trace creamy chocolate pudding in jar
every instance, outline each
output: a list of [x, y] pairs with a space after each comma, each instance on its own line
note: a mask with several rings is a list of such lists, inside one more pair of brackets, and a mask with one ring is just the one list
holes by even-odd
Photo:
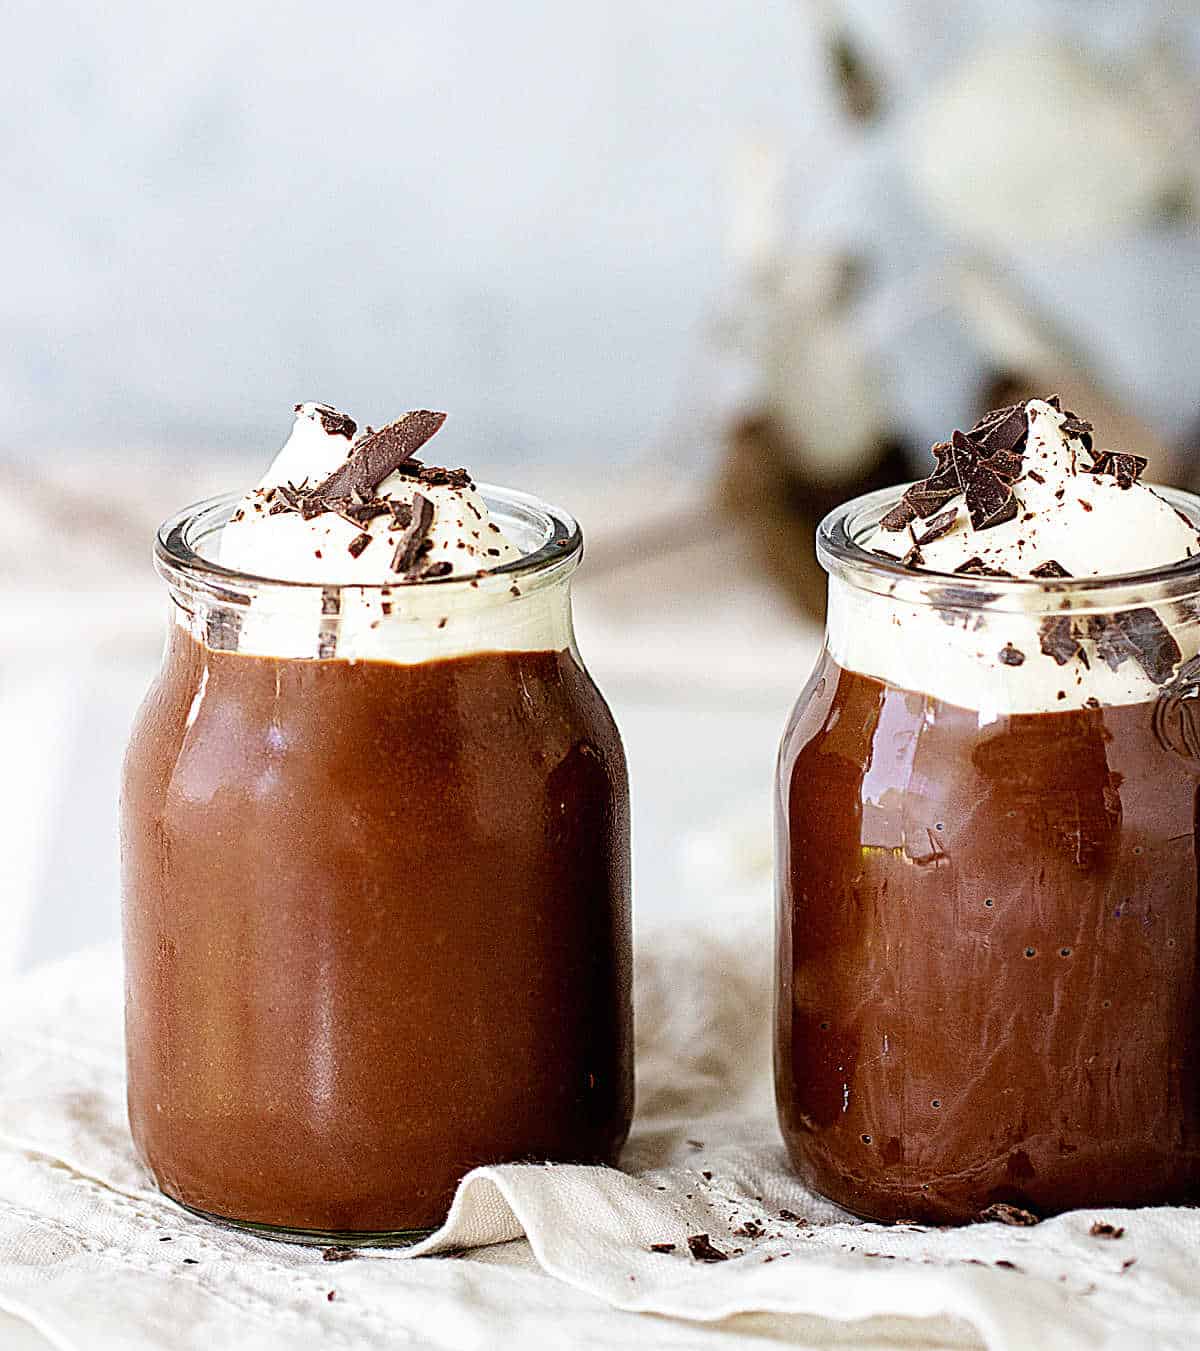
[[164, 525], [155, 563], [170, 592], [171, 620], [164, 662], [134, 725], [124, 773], [122, 819], [129, 1119], [138, 1152], [165, 1193], [201, 1214], [303, 1241], [409, 1241], [441, 1224], [460, 1177], [477, 1165], [526, 1160], [614, 1163], [628, 1131], [632, 1102], [628, 791], [619, 732], [574, 647], [569, 588], [583, 546], [577, 524], [561, 510], [412, 458], [441, 426], [443, 415], [416, 411], [375, 433], [323, 404], [299, 406], [292, 436], [259, 486], [244, 498], [200, 504]]
[[784, 733], [778, 764], [776, 1082], [780, 1122], [793, 1164], [814, 1188], [855, 1213], [880, 1220], [968, 1221], [1004, 1205], [1039, 1217], [1072, 1208], [1182, 1201], [1200, 1195], [1200, 976], [1197, 965], [1200, 751], [1200, 499], [1142, 483], [1143, 458], [1096, 449], [1091, 426], [1050, 399], [989, 413], [969, 432], [934, 447], [935, 472], [906, 491], [877, 492], [834, 511], [820, 526], [817, 551], [830, 579], [827, 644]]

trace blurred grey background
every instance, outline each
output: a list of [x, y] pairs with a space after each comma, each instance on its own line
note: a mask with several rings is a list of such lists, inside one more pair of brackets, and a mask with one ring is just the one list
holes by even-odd
[[164, 606], [146, 562], [154, 523], [185, 500], [250, 482], [286, 436], [296, 401], [322, 398], [377, 423], [413, 405], [447, 407], [446, 457], [563, 500], [583, 518], [592, 544], [576, 607], [584, 653], [619, 715], [634, 768], [637, 903], [643, 924], [726, 888], [765, 885], [770, 859], [768, 799], [775, 739], [818, 643], [823, 586], [809, 545], [816, 517], [840, 497], [914, 471], [930, 442], [1011, 394], [1060, 392], [1115, 445], [1153, 454], [1153, 476], [1195, 485], [1200, 423], [1200, 11], [1195, 3], [1074, 0], [826, 0], [612, 0], [597, 6], [408, 0], [183, 7], [114, 0], [102, 6], [9, 0], [0, 91], [0, 507], [0, 735], [9, 771], [0, 780], [0, 972], [114, 935], [117, 921], [116, 787], [127, 722], [154, 668]]
[[[982, 245], [1081, 344], [1132, 403], [1169, 433], [1182, 433], [1194, 411], [1194, 327], [1200, 272], [1188, 184], [1161, 171], [1196, 146], [1194, 92], [1200, 37], [1194, 5], [1143, 0], [1043, 0], [814, 3], [810, 0], [608, 0], [602, 5], [413, 0], [164, 6], [138, 1], [11, 0], [6, 9], [0, 143], [5, 209], [0, 215], [0, 391], [9, 453], [148, 448], [181, 457], [198, 450], [267, 450], [284, 435], [292, 403], [322, 397], [377, 420], [418, 400], [454, 409], [463, 459], [629, 458], [673, 433], [700, 397], [694, 381], [721, 297], [738, 290], [749, 250], [853, 250], [868, 267], [869, 291], [899, 310], [863, 339], [878, 348], [890, 401], [928, 437], [968, 399], [979, 353], [964, 356], [959, 325], [926, 314], [943, 265]], [[875, 116], [849, 117], [837, 79], [849, 52], [877, 90]], [[1060, 215], [1020, 201], [1020, 180], [1064, 176]], [[771, 158], [772, 184], [746, 182], [755, 150]], [[1030, 84], [1042, 91], [1048, 135], [1026, 105]], [[1002, 135], [1009, 147], [997, 174], [987, 168]]]

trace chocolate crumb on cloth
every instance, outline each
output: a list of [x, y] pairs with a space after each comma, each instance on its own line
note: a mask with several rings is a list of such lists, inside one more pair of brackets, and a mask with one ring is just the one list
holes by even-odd
[[723, 1262], [729, 1260], [729, 1255], [714, 1246], [711, 1242], [708, 1234], [697, 1234], [688, 1237], [687, 1244], [693, 1258], [699, 1262], [712, 1263]]
[[1040, 1218], [1032, 1213], [1019, 1207], [1005, 1203], [995, 1203], [981, 1212], [978, 1218], [980, 1222], [996, 1222], [1015, 1227], [1029, 1227], [1041, 1223]]

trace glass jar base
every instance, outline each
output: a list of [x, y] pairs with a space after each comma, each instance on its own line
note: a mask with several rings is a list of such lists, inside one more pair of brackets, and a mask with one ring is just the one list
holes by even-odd
[[234, 1218], [203, 1210], [171, 1198], [187, 1212], [216, 1225], [280, 1242], [316, 1247], [406, 1247], [421, 1242], [435, 1232], [434, 1228], [404, 1229], [381, 1231], [346, 1231], [294, 1228]]

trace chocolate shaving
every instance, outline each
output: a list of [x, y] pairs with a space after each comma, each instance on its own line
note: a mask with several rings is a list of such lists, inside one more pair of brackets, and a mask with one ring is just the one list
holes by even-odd
[[1092, 451], [1093, 445], [1093, 439], [1090, 433], [1094, 430], [1091, 423], [1078, 417], [1071, 412], [1067, 412], [1065, 419], [1061, 425], [1061, 430], [1070, 438], [1080, 440], [1087, 451]]
[[326, 500], [350, 496], [354, 489], [361, 493], [374, 492], [387, 477], [406, 461], [440, 429], [446, 418], [446, 413], [414, 410], [365, 438], [353, 449], [348, 459], [316, 489], [315, 495]]
[[413, 498], [411, 522], [405, 533], [397, 543], [391, 566], [393, 571], [404, 573], [410, 570], [420, 554], [421, 547], [425, 542], [434, 518], [434, 507], [429, 499], [418, 493]]
[[1096, 1221], [1092, 1224], [1089, 1230], [1090, 1237], [1102, 1237], [1115, 1240], [1123, 1237], [1126, 1229], [1122, 1226], [1115, 1226], [1107, 1222]]
[[343, 1262], [354, 1259], [356, 1255], [353, 1249], [346, 1247], [329, 1247], [322, 1250], [322, 1259], [326, 1262]]
[[1145, 457], [1128, 453], [1107, 451], [1093, 452], [1093, 461], [1087, 468], [1087, 472], [1098, 475], [1110, 475], [1116, 477], [1120, 488], [1127, 489], [1140, 478], [1148, 463]]
[[449, 575], [453, 570], [453, 564], [445, 559], [434, 563], [422, 571], [419, 575], [420, 580], [434, 579]]
[[1040, 485], [1044, 485], [1046, 481], [1043, 475], [1034, 470], [1029, 470], [1027, 473], [1027, 477]]
[[880, 528], [886, 531], [893, 532], [903, 531], [917, 516], [917, 511], [903, 496], [899, 503], [886, 514], [880, 522]]
[[1049, 656], [1061, 667], [1078, 655], [1083, 655], [1083, 651], [1077, 638], [1070, 618], [1065, 615], [1048, 617], [1042, 621], [1039, 631], [1040, 647], [1043, 654]]
[[366, 524], [380, 516], [388, 514], [392, 509], [392, 505], [389, 500], [380, 498], [351, 505], [342, 514], [354, 523], [359, 524]]
[[688, 1237], [687, 1241], [688, 1247], [693, 1257], [700, 1262], [714, 1263], [728, 1260], [728, 1254], [716, 1248], [710, 1241], [708, 1234], [696, 1234]]
[[1015, 667], [1022, 665], [1025, 660], [1024, 654], [1010, 643], [999, 651], [999, 659], [1004, 665]]
[[352, 418], [328, 405], [319, 404], [315, 406], [324, 431], [329, 435], [343, 435], [348, 439], [352, 439], [357, 429], [357, 425]]
[[924, 557], [918, 545], [913, 544], [901, 560], [902, 566], [913, 568], [918, 568], [924, 564]]
[[1068, 578], [1072, 575], [1055, 560], [1048, 560], [1033, 568], [1030, 573], [1031, 577], [1040, 579], [1063, 578]]
[[372, 536], [368, 533], [362, 532], [349, 542], [348, 550], [352, 557], [357, 558], [362, 554], [372, 541]]
[[945, 507], [951, 499], [959, 494], [961, 488], [956, 484], [949, 486], [935, 486], [932, 477], [911, 485], [905, 492], [901, 500], [911, 509], [915, 517], [926, 519], [934, 515]]
[[960, 575], [994, 577], [999, 578], [1014, 579], [1014, 574], [1002, 569], [994, 568], [985, 565], [981, 557], [973, 556], [954, 569], [954, 573]]
[[396, 528], [405, 529], [411, 524], [413, 516], [413, 509], [411, 504], [399, 501], [388, 501], [387, 506], [391, 514], [393, 523]]
[[955, 524], [957, 517], [957, 508], [952, 508], [928, 520], [925, 531], [918, 537], [914, 536], [914, 544], [918, 547], [925, 545], [948, 534]]
[[470, 487], [472, 482], [468, 471], [464, 468], [449, 469], [442, 467], [421, 467], [418, 474], [420, 484], [427, 486], [448, 486], [459, 489]]
[[1010, 484], [1018, 479], [1023, 469], [1023, 457], [1010, 451], [1002, 450], [986, 458], [987, 467], [991, 469], [995, 474]]
[[1118, 612], [1110, 616], [1091, 616], [1088, 621], [1088, 633], [1096, 642], [1098, 654], [1110, 669], [1115, 671], [1129, 658], [1135, 659], [1152, 683], [1162, 686], [1170, 679], [1182, 655], [1178, 644], [1155, 610], [1147, 606]]
[[1027, 1210], [1005, 1203], [997, 1203], [989, 1206], [981, 1212], [978, 1218], [981, 1222], [997, 1222], [1011, 1226], [1027, 1227], [1039, 1224], [1040, 1218]]
[[986, 456], [992, 459], [998, 454], [1009, 454], [1021, 448], [1027, 439], [1028, 421], [1025, 404], [1015, 404], [986, 413], [971, 429], [967, 435], [980, 446]]
[[964, 491], [972, 527], [976, 530], [988, 529], [1014, 519], [1018, 511], [1018, 503], [1009, 486], [984, 463], [975, 462], [969, 466]]
[[668, 1242], [662, 1242], [660, 1243], [654, 1243], [649, 1245], [649, 1251], [655, 1253], [670, 1253], [676, 1251], [676, 1244]]

